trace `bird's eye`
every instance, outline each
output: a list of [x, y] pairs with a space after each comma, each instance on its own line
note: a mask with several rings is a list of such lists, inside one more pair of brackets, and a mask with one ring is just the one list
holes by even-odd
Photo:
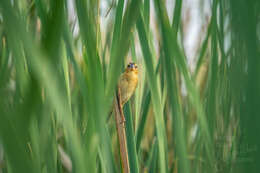
[[130, 68], [130, 64], [129, 63], [127, 67]]
[[135, 68], [138, 68], [137, 64], [136, 66], [135, 64]]

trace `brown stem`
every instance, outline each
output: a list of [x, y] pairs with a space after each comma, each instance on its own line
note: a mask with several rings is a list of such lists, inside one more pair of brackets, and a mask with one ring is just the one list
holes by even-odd
[[118, 90], [116, 95], [116, 99], [114, 99], [114, 105], [115, 115], [116, 125], [118, 137], [120, 148], [120, 155], [123, 171], [124, 173], [128, 173], [130, 172], [129, 165], [128, 155], [127, 148], [126, 138], [125, 129], [125, 125], [124, 116], [121, 103], [121, 95], [119, 90]]

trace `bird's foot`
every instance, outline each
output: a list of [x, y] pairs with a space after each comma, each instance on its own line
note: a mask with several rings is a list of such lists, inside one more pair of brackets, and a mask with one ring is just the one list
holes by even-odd
[[126, 121], [124, 116], [121, 116], [121, 119], [120, 124], [124, 124]]

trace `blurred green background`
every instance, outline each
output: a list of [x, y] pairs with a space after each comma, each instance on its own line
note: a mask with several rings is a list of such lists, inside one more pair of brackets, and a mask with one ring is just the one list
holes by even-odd
[[137, 62], [139, 69], [139, 83], [134, 96], [125, 106], [127, 144], [130, 172], [191, 173], [260, 173], [260, 14], [260, 0], [202, 0], [196, 1], [180, 0], [37, 0], [0, 0], [0, 173], [58, 173], [73, 172], [77, 173], [94, 172], [122, 172], [115, 122], [114, 118], [106, 120], [111, 109], [117, 81], [126, 64], [131, 61]]

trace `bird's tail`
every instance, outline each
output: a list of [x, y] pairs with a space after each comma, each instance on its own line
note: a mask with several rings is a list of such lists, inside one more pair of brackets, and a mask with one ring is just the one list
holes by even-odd
[[111, 111], [109, 113], [106, 121], [108, 122], [110, 119], [112, 115], [113, 111], [113, 109], [111, 109]]

